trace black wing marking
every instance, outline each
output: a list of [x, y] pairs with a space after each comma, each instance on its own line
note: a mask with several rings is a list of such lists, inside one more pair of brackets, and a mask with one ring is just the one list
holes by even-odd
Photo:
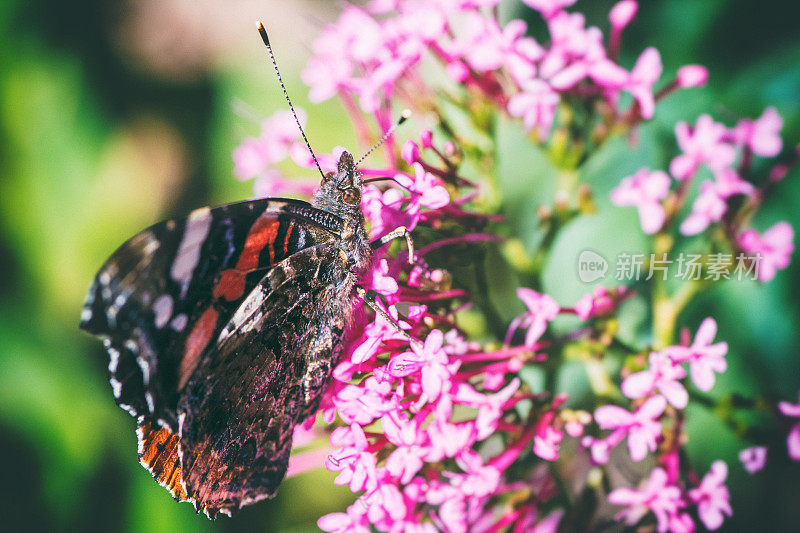
[[271, 266], [298, 251], [319, 243], [332, 241], [342, 222], [333, 215], [318, 210], [305, 202], [280, 199], [264, 199], [196, 210], [186, 218], [161, 222], [136, 235], [117, 250], [100, 270], [88, 294], [82, 315], [81, 328], [103, 339], [110, 356], [109, 369], [111, 384], [117, 403], [135, 416], [145, 414], [160, 420], [177, 432], [177, 405], [179, 390], [186, 383], [199, 362], [200, 354], [217, 336], [230, 317]]
[[228, 513], [242, 506], [274, 495], [286, 472], [294, 425], [314, 413], [341, 348], [340, 342], [347, 315], [350, 310], [351, 274], [346, 270], [347, 256], [336, 247], [322, 244], [298, 253], [274, 267], [238, 310], [221, 334], [218, 344], [200, 366], [185, 390], [180, 404], [181, 420], [180, 427], [182, 464], [187, 494], [198, 510], [205, 510], [211, 517], [218, 512]]

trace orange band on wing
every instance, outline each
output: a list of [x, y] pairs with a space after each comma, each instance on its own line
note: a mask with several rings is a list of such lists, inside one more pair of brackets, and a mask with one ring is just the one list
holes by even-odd
[[259, 263], [259, 256], [266, 245], [271, 253], [269, 259], [271, 264], [274, 258], [273, 245], [277, 234], [280, 223], [277, 219], [263, 217], [258, 219], [251, 229], [245, 242], [243, 250], [235, 267], [240, 270], [249, 270], [257, 267]]
[[270, 264], [274, 261], [275, 257], [273, 244], [277, 236], [280, 222], [272, 216], [265, 215], [256, 220], [249, 232], [235, 268], [223, 271], [212, 293], [215, 299], [224, 298], [230, 302], [241, 297], [244, 293], [247, 273], [259, 267], [259, 258], [265, 245], [269, 252], [269, 260]]
[[169, 430], [149, 420], [143, 420], [136, 431], [139, 438], [139, 460], [148, 469], [159, 483], [170, 491], [177, 500], [185, 501], [188, 497], [183, 485], [179, 451], [180, 438]]
[[291, 220], [287, 229], [286, 233], [284, 237], [283, 245], [284, 257], [288, 257], [288, 246], [291, 234], [293, 230], [294, 226], [294, 222], [295, 221]]
[[247, 272], [236, 269], [229, 269], [222, 272], [218, 282], [215, 286], [213, 292], [214, 299], [224, 298], [230, 302], [239, 298], [243, 295], [245, 289]]

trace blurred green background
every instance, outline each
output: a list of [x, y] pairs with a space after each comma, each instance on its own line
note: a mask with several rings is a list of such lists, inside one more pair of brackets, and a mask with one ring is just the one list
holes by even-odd
[[[231, 0], [49, 1], [4, 0], [0, 4], [0, 366], [0, 516], [6, 530], [125, 531], [227, 530], [310, 531], [321, 514], [343, 509], [353, 498], [349, 491], [332, 485], [333, 474], [318, 470], [286, 481], [277, 499], [246, 508], [237, 517], [209, 522], [186, 504], [177, 505], [137, 462], [133, 419], [115, 406], [106, 379], [106, 356], [99, 342], [77, 331], [82, 299], [99, 265], [122, 241], [149, 224], [199, 206], [251, 197], [253, 185], [233, 179], [231, 151], [246, 135], [257, 133], [259, 120], [285, 105], [252, 22], [259, 17], [266, 23], [294, 103], [309, 110], [308, 133], [317, 151], [327, 152], [336, 145], [352, 145], [355, 136], [336, 102], [310, 106], [299, 76], [319, 26], [336, 16], [337, 3], [318, 1]], [[673, 124], [708, 112], [730, 125], [739, 117], [755, 117], [772, 104], [785, 118], [784, 139], [791, 146], [800, 139], [800, 11], [795, 2], [735, 0], [667, 0], [642, 2], [639, 16], [624, 36], [622, 64], [629, 68], [642, 48], [652, 44], [661, 51], [667, 77], [684, 63], [700, 63], [710, 67], [709, 87], [677, 94], [660, 107], [656, 119], [642, 130], [642, 144], [632, 153], [623, 142], [611, 143], [587, 164], [584, 174], [600, 196], [641, 165], [664, 168], [674, 150]], [[724, 339], [731, 343], [730, 370], [719, 381], [718, 389], [794, 400], [800, 383], [798, 268], [796, 262], [768, 285], [722, 283], [699, 297], [681, 318], [681, 324], [697, 325], [704, 316], [716, 316]], [[745, 530], [771, 523], [780, 530], [800, 523], [800, 465], [788, 463], [780, 432], [767, 431], [761, 437], [775, 445], [767, 470], [753, 477], [744, 474], [734, 457], [747, 444], [703, 407], [690, 412], [691, 455], [701, 466], [720, 456], [728, 462], [735, 519], [728, 529]], [[795, 169], [754, 222], [760, 231], [782, 218], [800, 230], [800, 176]], [[575, 7], [604, 30], [611, 1], [583, 0]], [[556, 254], [598, 235], [576, 225], [554, 250]], [[615, 236], [621, 219], [608, 219], [601, 234]], [[548, 287], [545, 271], [544, 287], [571, 299], [574, 288]], [[767, 419], [739, 421], [768, 427]]]

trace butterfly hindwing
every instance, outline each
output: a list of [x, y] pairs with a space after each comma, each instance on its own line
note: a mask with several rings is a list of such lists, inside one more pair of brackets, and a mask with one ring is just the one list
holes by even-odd
[[197, 508], [212, 516], [220, 511], [228, 513], [246, 504], [273, 496], [286, 473], [294, 426], [315, 412], [341, 346], [340, 341], [352, 287], [351, 273], [347, 269], [347, 257], [338, 247], [319, 245], [294, 254], [274, 267], [241, 305], [221, 333], [218, 343], [203, 360], [182, 395], [180, 428], [182, 464], [186, 492]]
[[153, 226], [133, 237], [113, 254], [99, 272], [86, 300], [81, 323], [82, 329], [102, 337], [109, 353], [109, 370], [115, 401], [135, 416], [144, 415], [164, 423], [177, 433], [177, 403], [181, 391], [200, 362], [200, 356], [215, 340], [234, 312], [273, 265], [308, 247], [333, 240], [342, 224], [338, 217], [315, 209], [305, 202], [280, 199], [264, 199], [196, 210], [184, 219], [169, 220]]

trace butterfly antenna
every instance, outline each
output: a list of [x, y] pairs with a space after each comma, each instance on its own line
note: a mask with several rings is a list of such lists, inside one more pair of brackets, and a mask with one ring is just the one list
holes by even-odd
[[374, 151], [384, 143], [392, 133], [410, 117], [411, 113], [410, 109], [405, 109], [402, 113], [400, 118], [383, 136], [379, 141], [360, 158], [358, 160], [355, 164], [356, 167]]
[[294, 117], [303, 139], [323, 179], [325, 176], [306, 136], [284, 84], [266, 31], [261, 21], [257, 21], [257, 27], [263, 41], [267, 49], [285, 98]]

